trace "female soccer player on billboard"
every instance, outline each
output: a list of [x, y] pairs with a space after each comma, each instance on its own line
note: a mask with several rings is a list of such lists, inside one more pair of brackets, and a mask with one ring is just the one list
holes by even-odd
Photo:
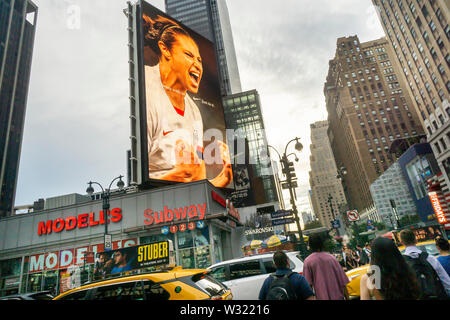
[[[203, 123], [202, 116], [197, 105], [187, 93], [197, 94], [199, 89], [203, 73], [202, 60], [198, 46], [185, 29], [175, 22], [159, 15], [153, 19], [144, 14], [143, 16], [145, 45], [150, 47], [153, 52], [159, 57], [158, 64], [154, 66], [145, 66], [148, 153], [149, 177], [155, 179], [183, 182], [188, 182], [206, 179], [206, 165], [203, 156]], [[212, 184], [218, 187], [225, 187], [232, 181], [232, 170], [228, 146], [221, 141], [217, 141], [223, 167], [221, 171], [214, 179], [210, 180]]]

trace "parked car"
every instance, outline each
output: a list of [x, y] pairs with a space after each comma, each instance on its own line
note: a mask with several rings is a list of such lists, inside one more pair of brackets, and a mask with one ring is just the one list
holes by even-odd
[[[276, 271], [273, 261], [273, 253], [266, 253], [221, 262], [208, 267], [211, 271], [211, 276], [218, 280], [231, 289], [233, 296], [233, 300], [257, 300], [261, 288], [266, 278], [272, 273]], [[302, 274], [303, 270], [303, 263], [300, 258], [299, 252], [286, 252], [290, 262], [290, 268], [295, 272]]]
[[112, 301], [119, 300], [123, 301], [130, 300], [149, 300], [153, 301], [170, 300], [231, 300], [232, 296], [231, 291], [221, 283], [209, 275], [210, 270], [202, 269], [183, 269], [179, 266], [170, 270], [119, 277], [95, 282], [87, 284], [75, 289], [70, 290], [55, 297], [54, 300], [107, 300]]
[[33, 292], [17, 294], [6, 296], [0, 297], [0, 300], [52, 300], [53, 296], [51, 295], [50, 291], [43, 291], [39, 292]]

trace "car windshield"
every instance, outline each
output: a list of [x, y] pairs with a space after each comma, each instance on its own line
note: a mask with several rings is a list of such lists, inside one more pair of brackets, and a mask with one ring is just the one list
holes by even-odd
[[[434, 256], [438, 256], [439, 254], [438, 250], [437, 249], [435, 244], [433, 243], [429, 243], [431, 244], [417, 245], [417, 249], [418, 248], [424, 252], [428, 253], [430, 255]], [[405, 249], [404, 249], [401, 251], [402, 255], [405, 251]]]
[[211, 296], [215, 296], [224, 294], [227, 290], [226, 286], [225, 286], [221, 283], [212, 277], [206, 274], [197, 274], [192, 277], [192, 281], [200, 288], [204, 291]]
[[31, 298], [35, 300], [52, 300], [53, 298], [53, 296], [48, 293], [38, 293], [31, 296]]

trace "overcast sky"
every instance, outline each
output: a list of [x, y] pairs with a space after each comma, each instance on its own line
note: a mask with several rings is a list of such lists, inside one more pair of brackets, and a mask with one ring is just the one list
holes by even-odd
[[[127, 22], [122, 10], [127, 6], [125, 0], [33, 0], [39, 9], [31, 77], [15, 205], [31, 204], [38, 199], [73, 193], [85, 193], [88, 181], [93, 180], [107, 186], [113, 178], [121, 174], [126, 176], [126, 152], [130, 147], [127, 32]], [[308, 210], [310, 124], [327, 118], [323, 88], [328, 69], [328, 62], [334, 57], [337, 37], [358, 35], [361, 43], [385, 36], [370, 0], [227, 0], [243, 91], [256, 89], [260, 94], [268, 141], [281, 152], [288, 141], [298, 135], [304, 146], [296, 166], [299, 180], [298, 203], [300, 210]], [[152, 5], [164, 11], [164, 0], [148, 0]]]

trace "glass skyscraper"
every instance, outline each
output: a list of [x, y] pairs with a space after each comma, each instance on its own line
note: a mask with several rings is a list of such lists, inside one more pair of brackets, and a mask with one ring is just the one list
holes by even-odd
[[257, 203], [272, 202], [278, 202], [277, 192], [270, 159], [267, 156], [267, 138], [265, 132], [263, 117], [261, 111], [259, 93], [255, 90], [249, 91], [230, 95], [224, 98], [224, 103], [225, 117], [227, 129], [231, 129], [242, 132], [248, 142], [249, 156], [250, 165], [253, 165], [255, 178], [260, 179], [262, 183], [262, 187], [264, 191], [264, 198], [262, 199], [255, 194]]
[[229, 16], [225, 0], [165, 0], [166, 13], [211, 41], [215, 44], [215, 48], [221, 83], [221, 91], [222, 95], [227, 95], [242, 92], [237, 61]]
[[30, 0], [0, 0], [0, 217], [10, 216], [13, 210], [19, 163], [25, 116], [33, 47], [37, 14], [37, 8]]

